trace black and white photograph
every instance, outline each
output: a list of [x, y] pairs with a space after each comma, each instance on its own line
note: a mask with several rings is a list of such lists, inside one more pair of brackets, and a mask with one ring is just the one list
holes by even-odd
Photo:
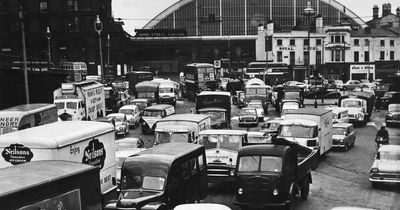
[[400, 1], [396, 0], [0, 0], [0, 210], [270, 210], [400, 210]]

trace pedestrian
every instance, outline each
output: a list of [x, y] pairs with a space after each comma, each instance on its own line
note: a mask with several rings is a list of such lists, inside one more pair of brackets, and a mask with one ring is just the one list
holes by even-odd
[[381, 105], [381, 98], [378, 94], [375, 105], [375, 109], [378, 113], [380, 111]]

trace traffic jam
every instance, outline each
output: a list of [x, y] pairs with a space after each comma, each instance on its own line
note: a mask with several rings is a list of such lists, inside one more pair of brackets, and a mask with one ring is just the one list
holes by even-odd
[[[0, 111], [0, 145], [2, 152], [0, 175], [1, 179], [0, 203], [5, 203], [4, 209], [56, 209], [57, 204], [60, 209], [271, 209], [339, 209], [343, 206], [355, 205], [362, 209], [386, 209], [386, 205], [399, 209], [386, 197], [395, 196], [400, 186], [400, 141], [399, 137], [400, 111], [400, 95], [393, 94], [390, 98], [375, 91], [385, 81], [363, 82], [354, 87], [322, 79], [303, 82], [287, 81], [280, 84], [266, 84], [262, 78], [223, 74], [211, 64], [203, 63], [186, 64], [183, 73], [170, 78], [159, 77], [150, 71], [133, 71], [127, 74], [124, 80], [104, 84], [97, 78], [65, 83], [53, 92], [54, 103], [23, 104]], [[380, 203], [366, 203], [356, 199], [357, 193], [362, 198], [382, 199]], [[342, 189], [343, 196], [324, 193], [335, 188]], [[329, 202], [329, 199], [338, 199], [342, 202]], [[22, 180], [29, 180], [17, 185]]]

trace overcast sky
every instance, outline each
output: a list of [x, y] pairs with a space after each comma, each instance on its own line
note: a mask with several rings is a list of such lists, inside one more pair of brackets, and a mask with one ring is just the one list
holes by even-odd
[[[161, 12], [170, 6], [179, 1], [180, 0], [112, 0], [113, 14], [115, 18], [120, 18], [125, 24], [123, 29], [133, 36], [135, 34], [134, 30], [141, 28], [152, 19]], [[379, 15], [383, 14], [382, 13], [382, 4], [387, 3], [391, 3], [392, 13], [395, 14], [396, 12], [396, 8], [400, 6], [400, 0], [336, 0], [345, 6], [352, 11], [362, 19], [366, 22], [372, 18], [372, 9], [373, 5], [379, 5]]]

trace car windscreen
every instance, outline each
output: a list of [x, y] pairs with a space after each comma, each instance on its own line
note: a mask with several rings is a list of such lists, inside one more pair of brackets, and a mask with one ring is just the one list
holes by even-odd
[[243, 115], [255, 115], [256, 114], [256, 110], [254, 109], [242, 109], [241, 111], [240, 109], [240, 114]]
[[204, 136], [200, 136], [200, 143], [204, 145], [206, 149], [220, 148], [237, 151], [240, 149], [241, 144], [242, 136], [227, 135], [202, 135]]
[[131, 109], [121, 109], [120, 108], [119, 113], [122, 113], [128, 115], [133, 115], [133, 110]]
[[346, 135], [346, 128], [337, 127], [333, 127], [332, 132], [333, 135]]
[[297, 125], [283, 125], [280, 130], [280, 136], [283, 137], [287, 137], [306, 138], [313, 138], [314, 131], [315, 127], [311, 126]]
[[361, 107], [361, 102], [359, 101], [353, 101], [349, 100], [347, 101], [343, 101], [342, 106], [345, 107], [354, 107], [358, 108], [356, 107]]
[[157, 110], [158, 111], [154, 110], [144, 110], [143, 115], [144, 116], [153, 117], [157, 117], [161, 118], [162, 116], [162, 112]]
[[281, 172], [282, 168], [282, 159], [281, 157], [271, 156], [242, 156], [241, 158], [240, 156], [238, 171], [241, 172], [255, 172], [259, 171], [264, 172]]
[[380, 159], [383, 160], [391, 160], [400, 161], [400, 152], [390, 151], [384, 151], [380, 152]]

